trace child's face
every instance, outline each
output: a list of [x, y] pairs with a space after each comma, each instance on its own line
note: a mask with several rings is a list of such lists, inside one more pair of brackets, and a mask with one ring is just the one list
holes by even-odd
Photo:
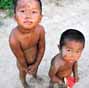
[[70, 63], [72, 63], [78, 60], [82, 52], [83, 48], [83, 43], [82, 43], [78, 41], [72, 40], [68, 40], [67, 42], [66, 40], [66, 44], [62, 47], [62, 55], [64, 60]]
[[34, 0], [18, 0], [16, 8], [15, 18], [19, 26], [25, 29], [33, 29], [37, 26], [40, 21], [42, 16], [39, 4], [40, 3]]

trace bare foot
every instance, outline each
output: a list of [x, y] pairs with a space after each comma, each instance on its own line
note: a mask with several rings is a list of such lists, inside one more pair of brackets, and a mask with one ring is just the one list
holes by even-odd
[[54, 88], [54, 84], [50, 81], [49, 83], [49, 87], [47, 88]]
[[37, 82], [39, 83], [43, 83], [43, 81], [44, 81], [41, 77], [38, 76], [34, 77]]
[[49, 85], [49, 87], [47, 88], [54, 88], [53, 85]]
[[28, 86], [27, 82], [22, 82], [23, 88], [29, 88], [29, 84]]
[[59, 83], [58, 88], [66, 88], [68, 87], [64, 84], [60, 84]]

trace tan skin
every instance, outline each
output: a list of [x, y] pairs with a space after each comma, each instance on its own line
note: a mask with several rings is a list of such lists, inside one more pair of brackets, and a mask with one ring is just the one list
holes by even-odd
[[45, 33], [44, 28], [40, 25], [39, 24], [40, 21], [42, 16], [40, 13], [39, 3], [37, 1], [33, 0], [19, 0], [17, 4], [15, 16], [15, 18], [18, 24], [18, 26], [13, 29], [10, 35], [9, 40], [10, 46], [12, 50], [12, 51], [16, 57], [17, 59], [17, 64], [19, 71], [19, 75], [21, 80], [24, 87], [25, 88], [27, 88], [28, 84], [27, 86], [26, 79], [26, 74], [28, 73], [32, 75], [36, 78], [37, 78], [37, 73], [38, 67], [41, 61], [44, 54], [45, 48]]
[[[51, 65], [49, 72], [49, 75], [50, 79], [51, 79], [49, 88], [53, 88], [53, 84], [57, 83], [58, 84], [63, 84], [64, 83], [64, 79], [66, 76], [66, 78], [72, 75], [71, 74], [73, 71], [73, 75], [77, 82], [79, 80], [78, 73], [78, 66], [77, 62], [80, 56], [83, 49], [83, 44], [79, 42], [74, 41], [70, 42], [72, 41], [68, 41], [64, 46], [66, 48], [66, 52], [62, 50], [61, 51], [60, 53], [55, 56], [52, 60]], [[76, 45], [76, 49], [75, 47]], [[69, 55], [70, 54], [72, 55]]]

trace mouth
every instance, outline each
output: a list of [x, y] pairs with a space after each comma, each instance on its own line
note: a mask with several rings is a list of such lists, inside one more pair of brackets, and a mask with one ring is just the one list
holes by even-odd
[[24, 21], [25, 24], [29, 24], [29, 25], [33, 23], [32, 21]]

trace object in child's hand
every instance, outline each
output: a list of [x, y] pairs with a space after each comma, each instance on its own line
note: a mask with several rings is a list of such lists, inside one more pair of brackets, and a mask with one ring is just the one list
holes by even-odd
[[69, 88], [73, 88], [73, 87], [76, 82], [75, 78], [73, 77], [70, 77], [66, 78], [66, 83], [68, 87]]

